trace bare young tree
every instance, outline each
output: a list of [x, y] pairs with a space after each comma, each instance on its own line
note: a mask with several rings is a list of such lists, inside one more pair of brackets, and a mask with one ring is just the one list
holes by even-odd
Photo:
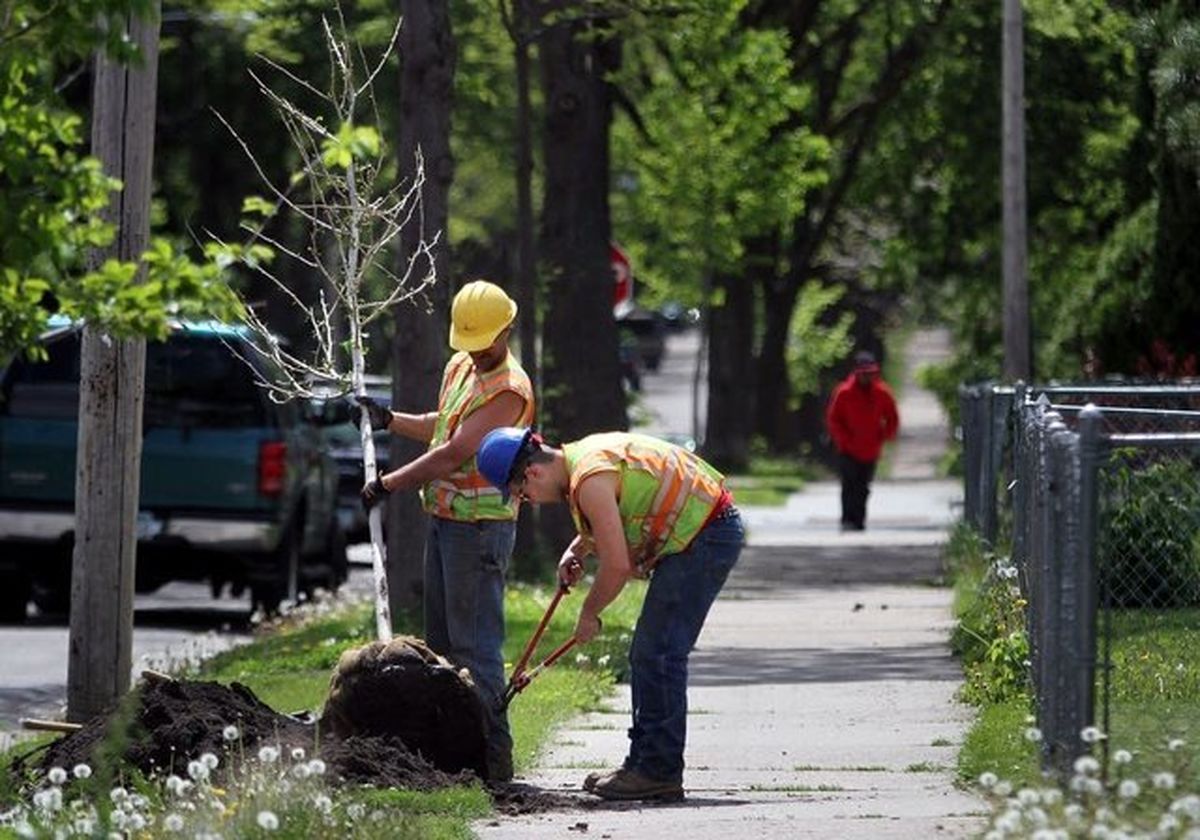
[[[267, 364], [251, 364], [261, 385], [275, 401], [329, 397], [332, 393], [364, 395], [365, 342], [369, 325], [388, 316], [395, 304], [419, 301], [436, 279], [432, 254], [441, 232], [425, 235], [422, 210], [423, 162], [418, 150], [409, 176], [386, 184], [387, 155], [379, 128], [380, 120], [372, 85], [395, 49], [400, 30], [399, 20], [381, 57], [372, 64], [351, 40], [339, 8], [333, 24], [323, 18], [323, 31], [331, 68], [327, 89], [320, 89], [269, 58], [261, 58], [272, 72], [296, 85], [306, 104], [284, 96], [253, 69], [249, 75], [278, 114], [300, 163], [285, 185], [272, 182], [258, 154], [226, 120], [218, 114], [267, 186], [268, 197], [246, 199], [248, 244], [220, 244], [229, 254], [269, 280], [303, 321], [312, 339], [311, 350], [302, 353], [281, 343], [261, 315], [246, 307], [252, 348]], [[378, 638], [389, 639], [392, 634], [380, 506], [375, 506], [369, 516]], [[271, 268], [271, 249], [317, 273], [325, 281], [315, 301], [305, 301]], [[304, 224], [308, 234], [304, 248], [291, 248], [265, 231], [265, 221], [283, 211]], [[365, 480], [374, 479], [378, 469], [369, 415], [363, 409], [360, 420]], [[415, 224], [418, 228], [417, 244], [397, 262], [392, 249], [400, 233]]]

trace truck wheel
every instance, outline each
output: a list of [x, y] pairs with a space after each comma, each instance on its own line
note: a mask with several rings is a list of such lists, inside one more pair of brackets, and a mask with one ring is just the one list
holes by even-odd
[[11, 624], [23, 623], [26, 618], [27, 607], [31, 592], [31, 587], [28, 575], [17, 570], [0, 574], [0, 623]]
[[252, 611], [261, 608], [265, 615], [275, 615], [279, 613], [281, 604], [286, 600], [294, 605], [297, 599], [300, 562], [300, 537], [295, 528], [289, 528], [275, 552], [267, 556], [256, 569], [251, 569], [251, 585]]
[[348, 564], [346, 536], [336, 517], [330, 521], [324, 546], [321, 553], [312, 557], [303, 570], [302, 590], [311, 599], [318, 587], [323, 588], [332, 593], [345, 581], [348, 575]]

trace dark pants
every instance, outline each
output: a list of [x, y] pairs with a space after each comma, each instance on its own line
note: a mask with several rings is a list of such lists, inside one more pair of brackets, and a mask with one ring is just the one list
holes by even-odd
[[741, 552], [745, 532], [738, 512], [731, 508], [727, 514], [707, 524], [684, 552], [663, 557], [654, 568], [630, 648], [632, 711], [629, 752], [623, 766], [654, 780], [673, 782], [682, 780], [686, 732], [688, 659], [710, 608]]
[[468, 667], [489, 715], [487, 760], [490, 778], [506, 781], [512, 775], [512, 740], [506, 713], [497, 709], [505, 688], [503, 653], [505, 577], [515, 542], [516, 523], [512, 521], [457, 522], [434, 516], [426, 545], [424, 599], [426, 640], [430, 647], [459, 667]]
[[863, 462], [843, 453], [839, 457], [842, 487], [841, 494], [842, 513], [841, 520], [843, 528], [862, 531], [865, 527], [867, 500], [876, 467], [876, 461]]

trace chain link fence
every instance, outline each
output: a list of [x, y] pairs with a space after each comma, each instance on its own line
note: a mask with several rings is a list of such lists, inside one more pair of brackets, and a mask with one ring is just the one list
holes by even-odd
[[1031, 681], [1047, 765], [1068, 776], [1073, 760], [1089, 748], [1079, 740], [1081, 730], [1094, 723], [1110, 736], [1101, 749], [1114, 741], [1128, 749], [1151, 753], [1178, 738], [1200, 743], [1200, 386], [1122, 387], [1108, 385], [1002, 389], [985, 384], [961, 389], [966, 519], [998, 550], [1009, 547], [1027, 605]]

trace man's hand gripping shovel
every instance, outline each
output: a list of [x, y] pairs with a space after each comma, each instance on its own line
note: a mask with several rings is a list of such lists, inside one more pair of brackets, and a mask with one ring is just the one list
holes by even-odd
[[500, 711], [505, 711], [513, 699], [519, 693], [538, 675], [553, 664], [577, 644], [578, 640], [574, 635], [548, 655], [542, 662], [531, 669], [525, 669], [547, 627], [562, 597], [570, 591], [566, 583], [560, 582], [554, 597], [514, 668], [499, 706]]

